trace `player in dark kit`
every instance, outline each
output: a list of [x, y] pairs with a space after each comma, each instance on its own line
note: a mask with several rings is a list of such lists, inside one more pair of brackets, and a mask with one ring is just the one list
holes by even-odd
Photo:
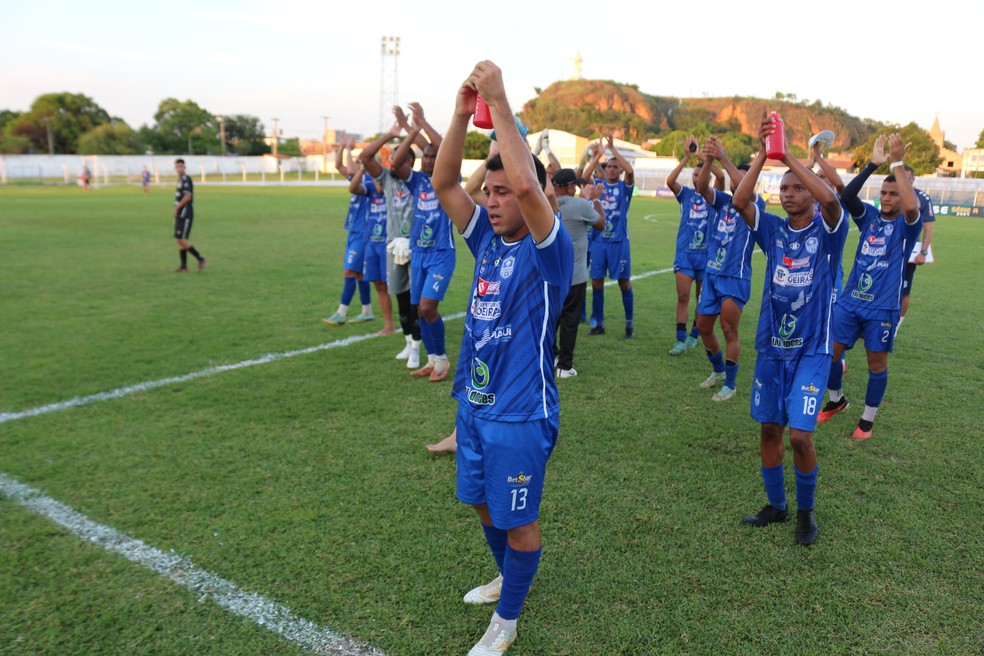
[[[483, 638], [469, 651], [469, 656], [503, 654], [516, 637], [516, 623], [541, 559], [541, 541], [538, 519], [546, 465], [558, 436], [559, 400], [553, 372], [554, 338], [557, 319], [571, 283], [573, 268], [573, 244], [545, 195], [546, 170], [532, 155], [520, 133], [505, 93], [500, 69], [489, 61], [480, 62], [458, 90], [455, 110], [434, 169], [433, 185], [441, 204], [476, 258], [475, 267], [453, 395], [457, 400], [457, 498], [475, 508], [500, 576], [466, 594], [466, 603], [499, 603]], [[490, 108], [500, 152], [488, 160], [484, 186], [487, 196], [486, 208], [477, 204], [458, 183], [467, 127], [476, 102], [476, 93], [480, 93]]]
[[185, 173], [185, 160], [178, 158], [175, 162], [175, 168], [177, 175], [177, 182], [175, 194], [174, 219], [174, 236], [179, 247], [180, 267], [175, 272], [187, 272], [187, 256], [189, 252], [198, 260], [198, 272], [204, 271], [206, 260], [194, 247], [188, 240], [191, 231], [194, 213], [193, 204], [193, 184], [191, 178]]

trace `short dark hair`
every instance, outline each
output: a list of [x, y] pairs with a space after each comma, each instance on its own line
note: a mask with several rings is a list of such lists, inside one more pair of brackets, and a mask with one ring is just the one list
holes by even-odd
[[175, 160], [175, 164], [185, 164], [185, 160], [183, 158], [179, 158]]
[[[531, 152], [531, 158], [534, 164], [538, 181], [542, 189], [546, 188], [547, 175], [545, 167], [537, 158], [533, 157]], [[499, 153], [491, 157], [486, 160], [486, 170], [493, 171], [504, 170], [503, 162]]]
[[903, 164], [903, 168], [908, 172], [913, 174], [914, 176], [915, 172], [914, 169], [910, 166], [907, 164]]
[[745, 171], [749, 171], [750, 169], [750, 165], [746, 163], [747, 164], [741, 164], [736, 167], [739, 170]]
[[884, 182], [896, 183], [896, 177], [894, 174], [890, 174], [884, 179]]
[[694, 166], [694, 170], [696, 170], [703, 167], [705, 162], [701, 161]]

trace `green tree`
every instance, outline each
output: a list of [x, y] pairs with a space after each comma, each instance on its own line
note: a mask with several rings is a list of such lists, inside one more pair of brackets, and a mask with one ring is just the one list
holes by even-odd
[[278, 147], [278, 154], [293, 157], [297, 157], [301, 156], [301, 150], [298, 137], [292, 137], [284, 140]]
[[100, 125], [109, 123], [111, 118], [107, 112], [90, 98], [82, 94], [74, 94], [65, 92], [44, 94], [35, 99], [30, 109], [14, 118], [10, 118], [4, 129], [5, 135], [24, 137], [31, 143], [27, 150], [44, 153], [52, 152], [61, 154], [77, 152], [78, 139], [84, 133]]
[[[912, 167], [916, 175], [934, 174], [941, 161], [939, 149], [929, 136], [927, 132], [913, 122], [903, 127], [893, 126], [882, 127], [864, 143], [855, 148], [852, 152], [852, 159], [855, 167], [860, 169], [870, 161], [874, 142], [877, 135], [899, 132], [905, 141], [912, 144], [906, 155], [906, 163]], [[888, 174], [890, 161], [878, 168], [876, 174]]]
[[977, 141], [975, 147], [979, 149], [984, 149], [984, 129], [982, 129]]
[[484, 159], [488, 156], [491, 142], [491, 139], [483, 133], [475, 131], [469, 131], [465, 136], [463, 157], [466, 159]]
[[239, 155], [246, 156], [262, 155], [270, 152], [270, 147], [264, 142], [265, 136], [265, 128], [259, 118], [251, 115], [238, 114], [225, 117], [225, 128], [227, 144]]
[[111, 122], [97, 127], [83, 134], [78, 140], [78, 150], [79, 154], [92, 155], [98, 154], [107, 155], [126, 155], [143, 153], [145, 149], [138, 133], [123, 122]]
[[202, 154], [219, 150], [218, 125], [214, 116], [192, 100], [181, 101], [168, 97], [159, 104], [158, 111], [154, 114], [156, 137], [153, 142], [159, 151], [175, 154]]

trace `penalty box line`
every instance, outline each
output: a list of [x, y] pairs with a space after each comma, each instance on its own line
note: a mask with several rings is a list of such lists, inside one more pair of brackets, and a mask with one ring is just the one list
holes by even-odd
[[211, 600], [225, 610], [248, 620], [271, 631], [313, 653], [329, 656], [383, 656], [381, 652], [371, 646], [356, 641], [295, 615], [289, 608], [259, 594], [245, 591], [226, 579], [199, 568], [187, 558], [171, 552], [165, 552], [107, 526], [97, 523], [68, 506], [45, 495], [41, 491], [24, 484], [0, 471], [0, 492], [11, 501], [61, 526], [77, 537], [143, 566], [193, 592], [199, 601]]
[[[354, 336], [298, 350], [263, 355], [257, 358], [232, 364], [213, 367], [179, 376], [140, 383], [86, 396], [82, 396], [17, 412], [0, 413], [0, 424], [25, 418], [38, 416], [103, 401], [112, 400], [174, 384], [186, 382], [216, 374], [274, 362], [298, 356], [351, 345], [359, 342], [378, 337], [375, 333]], [[629, 278], [634, 281], [673, 271], [672, 267], [643, 273]], [[446, 316], [444, 320], [455, 320], [465, 317], [465, 312]], [[606, 281], [605, 287], [616, 285], [617, 281]]]

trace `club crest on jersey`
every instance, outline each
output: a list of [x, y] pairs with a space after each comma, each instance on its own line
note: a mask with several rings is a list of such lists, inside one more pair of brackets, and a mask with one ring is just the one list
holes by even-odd
[[515, 476], [507, 476], [506, 480], [508, 484], [515, 486], [524, 486], [529, 484], [532, 480], [532, 475], [528, 475], [522, 472], [521, 472]]
[[894, 225], [890, 223], [884, 226], [884, 233], [886, 237], [890, 237], [893, 234], [894, 230]]
[[510, 255], [503, 260], [500, 271], [503, 278], [509, 278], [512, 274], [514, 269], [515, 263], [515, 257]]
[[818, 250], [819, 243], [817, 237], [811, 237], [806, 240], [805, 244], [805, 248], [807, 252], [811, 254], [815, 254]]

